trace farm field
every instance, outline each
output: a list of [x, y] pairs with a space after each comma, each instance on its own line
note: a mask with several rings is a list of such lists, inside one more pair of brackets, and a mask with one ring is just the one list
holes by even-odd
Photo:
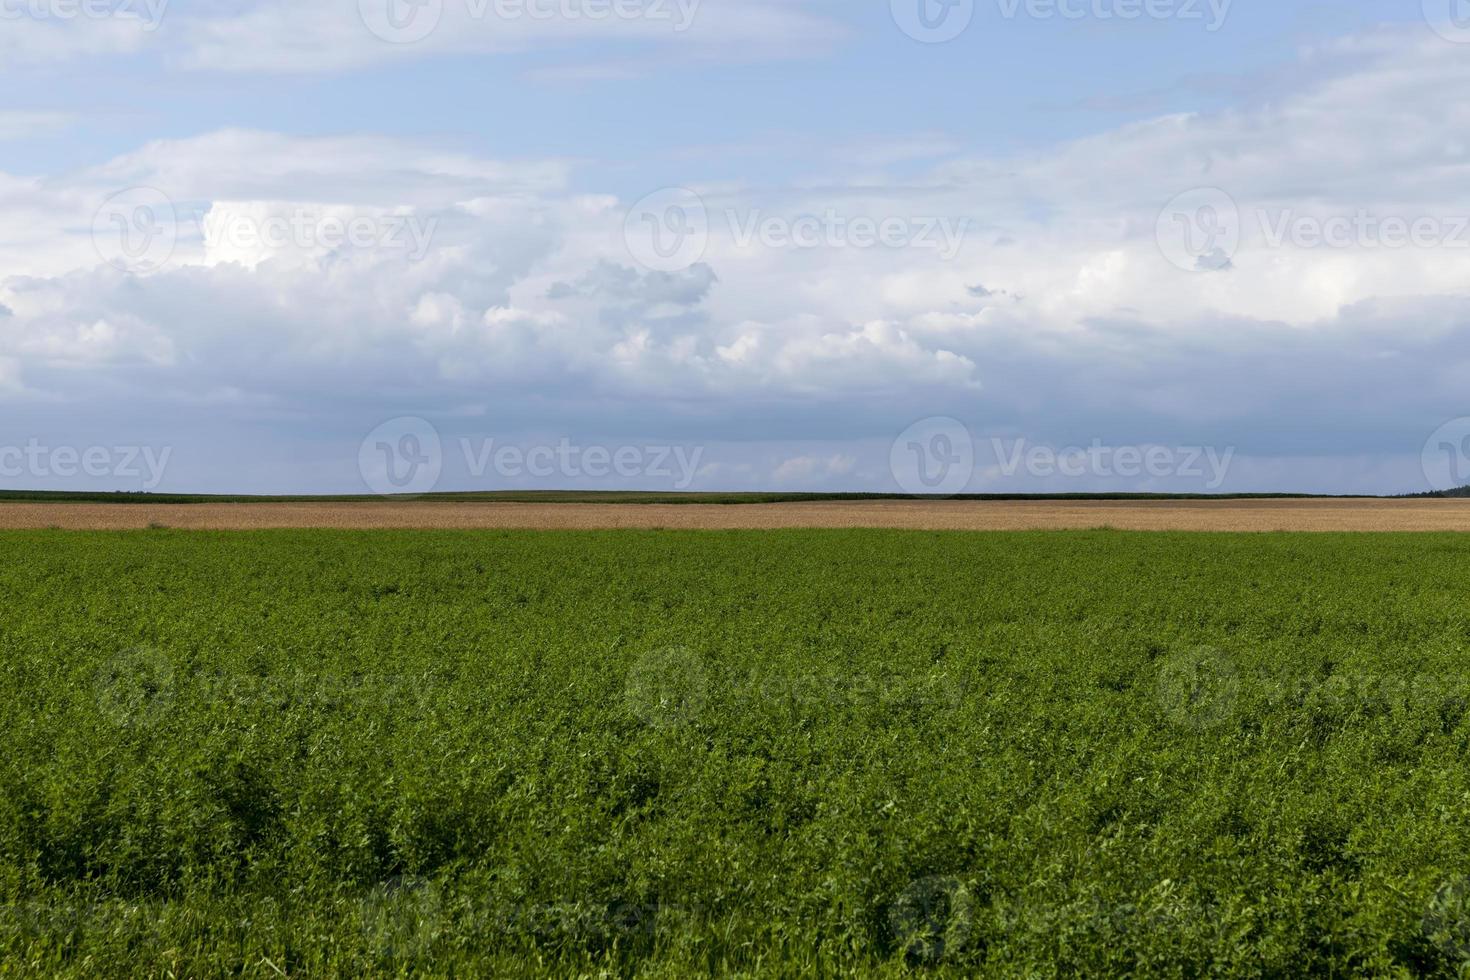
[[796, 976], [1142, 975], [1147, 976], [1464, 975], [1470, 957], [1470, 538], [1448, 534], [939, 533], [883, 530], [685, 531], [38, 531], [0, 532], [0, 975], [253, 976], [457, 975]]
[[153, 502], [143, 498], [123, 502], [10, 500], [0, 495], [0, 529], [134, 530], [156, 527], [204, 530], [247, 530], [293, 528], [375, 529], [736, 530], [827, 528], [994, 531], [1077, 529], [1166, 530], [1230, 532], [1315, 531], [1470, 531], [1470, 498], [1334, 498], [1106, 499], [1041, 498], [1021, 499], [823, 499], [766, 501], [736, 496], [707, 503], [705, 495], [651, 497], [646, 503], [632, 495], [568, 495], [566, 500], [512, 499], [447, 495], [414, 499], [380, 498]]

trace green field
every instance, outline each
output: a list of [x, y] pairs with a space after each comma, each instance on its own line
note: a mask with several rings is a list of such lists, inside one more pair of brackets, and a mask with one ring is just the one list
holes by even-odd
[[1465, 975], [1470, 958], [1470, 538], [1432, 535], [941, 534], [884, 532], [634, 533], [155, 533], [0, 533], [0, 581], [0, 974], [115, 976], [600, 975], [1226, 975]]

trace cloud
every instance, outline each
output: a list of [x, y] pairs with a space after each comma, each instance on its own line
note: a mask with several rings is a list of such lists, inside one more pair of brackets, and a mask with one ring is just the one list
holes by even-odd
[[597, 265], [573, 282], [555, 282], [546, 293], [549, 299], [591, 298], [644, 311], [663, 305], [678, 307], [696, 306], [703, 301], [718, 280], [713, 270], [707, 264], [697, 263], [687, 270], [676, 272], [640, 272], [636, 269], [602, 259]]
[[[709, 457], [704, 479], [892, 489], [886, 445], [918, 417], [960, 417], [980, 439], [1021, 436], [1054, 444], [1196, 444], [1239, 447], [1241, 473], [1315, 489], [1327, 473], [1345, 489], [1412, 489], [1418, 449], [1431, 430], [1459, 413], [1470, 367], [1470, 306], [1463, 274], [1470, 247], [1470, 109], [1439, 97], [1470, 80], [1463, 53], [1410, 32], [1379, 31], [1306, 52], [1298, 88], [1252, 106], [1152, 119], [1018, 156], [960, 157], [939, 139], [925, 145], [942, 159], [916, 175], [908, 155], [876, 153], [789, 188], [695, 184], [709, 228], [697, 261], [671, 272], [639, 268], [625, 236], [630, 197], [580, 190], [594, 179], [563, 160], [490, 160], [422, 142], [367, 136], [314, 138], [235, 129], [155, 142], [67, 175], [0, 175], [0, 219], [16, 232], [0, 245], [0, 338], [6, 405], [127, 406], [137, 417], [178, 415], [180, 405], [292, 431], [328, 420], [344, 429], [405, 412], [515, 426], [724, 439], [730, 458]], [[112, 267], [91, 232], [111, 195], [131, 186], [159, 190], [176, 208], [176, 240], [157, 268], [137, 275]], [[1235, 227], [1193, 227], [1205, 244], [1172, 262], [1168, 204], [1200, 190], [1225, 196], [1209, 215]], [[373, 239], [354, 245], [326, 232], [357, 220], [429, 230], [416, 250]], [[1437, 219], [1445, 241], [1397, 247], [1378, 239], [1383, 219]], [[239, 31], [285, 31], [298, 15], [263, 5], [238, 8]], [[1315, 245], [1288, 230], [1348, 219], [1353, 237], [1341, 245]], [[946, 220], [962, 231], [953, 254], [923, 245], [924, 229]], [[220, 225], [292, 229], [280, 240], [220, 237]], [[867, 243], [853, 228], [890, 221], [907, 237]], [[782, 15], [753, 3], [732, 7], [752, 24], [778, 24]], [[309, 30], [289, 61], [321, 47]], [[1359, 238], [1358, 215], [1378, 219], [1378, 231]], [[1450, 239], [1458, 215], [1465, 217], [1465, 248]], [[775, 439], [821, 440], [775, 453]], [[102, 238], [130, 228], [104, 221]], [[874, 171], [902, 164], [902, 180]]]
[[[822, 12], [819, 0], [649, 0], [611, 5], [585, 5], [564, 0], [445, 0], [411, 5], [394, 0], [238, 0], [228, 3], [187, 5], [166, 0], [133, 0], [107, 8], [107, 16], [7, 18], [0, 39], [0, 61], [21, 68], [90, 58], [148, 56], [191, 71], [308, 74], [335, 73], [456, 55], [508, 55], [534, 51], [558, 52], [594, 41], [604, 57], [610, 46], [625, 45], [631, 52], [658, 45], [668, 60], [724, 61], [812, 55], [842, 35], [842, 29]], [[652, 59], [630, 57], [585, 69], [549, 66], [537, 70], [547, 76], [618, 77], [648, 72]]]
[[774, 485], [781, 488], [827, 482], [835, 478], [842, 478], [851, 474], [858, 464], [855, 457], [838, 454], [824, 458], [805, 456], [785, 460], [775, 468], [771, 475]]
[[149, 7], [139, 6], [139, 14], [130, 14], [126, 8], [106, 16], [40, 17], [18, 14], [16, 7], [8, 6], [4, 9], [3, 28], [0, 32], [0, 63], [10, 68], [23, 68], [85, 59], [136, 55], [161, 46], [160, 21], [151, 17], [147, 11], [157, 12], [168, 0], [149, 0]]
[[450, 54], [506, 54], [595, 40], [603, 47], [618, 43], [659, 45], [676, 57], [727, 59], [809, 54], [812, 46], [837, 36], [838, 27], [812, 11], [821, 4], [788, 0], [647, 0], [638, 4], [596, 8], [603, 11], [633, 10], [634, 16], [591, 14], [592, 8], [556, 0], [445, 0], [441, 7], [431, 4], [418, 8], [411, 24], [400, 32], [376, 10], [388, 1], [335, 0], [309, 5], [283, 0], [258, 0], [234, 14], [203, 19], [192, 24], [184, 63], [191, 67], [211, 70], [317, 72], [360, 68], [376, 64]]

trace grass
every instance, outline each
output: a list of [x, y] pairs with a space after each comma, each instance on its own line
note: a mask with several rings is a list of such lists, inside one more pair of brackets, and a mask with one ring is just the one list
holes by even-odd
[[1470, 608], [1463, 597], [1470, 538], [1432, 535], [939, 534], [883, 532], [617, 533], [0, 533], [0, 866], [0, 974], [165, 976], [550, 975], [1157, 975], [1161, 976], [1464, 975], [1470, 958]]

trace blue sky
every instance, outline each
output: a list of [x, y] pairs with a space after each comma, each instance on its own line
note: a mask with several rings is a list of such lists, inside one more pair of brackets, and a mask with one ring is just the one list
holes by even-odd
[[[442, 0], [396, 9], [423, 37], [394, 44], [372, 30], [399, 0], [88, 0], [0, 0], [0, 227], [0, 485], [62, 489], [337, 492], [398, 487], [378, 465], [441, 490], [535, 487], [1019, 492], [1103, 490], [1414, 492], [1470, 478], [1470, 274], [1470, 141], [1458, 92], [1470, 75], [1470, 8], [1456, 0], [1315, 3], [1200, 0], [960, 0], [964, 29], [942, 44], [907, 35], [921, 1], [946, 30], [940, 0], [626, 0], [608, 17], [573, 0]], [[121, 464], [132, 449], [157, 471]]]
[[[974, 151], [1039, 146], [1163, 112], [1219, 107], [1261, 90], [1272, 74], [1289, 69], [1299, 47], [1393, 21], [1416, 22], [1413, 5], [1372, 0], [1331, 3], [1229, 3], [1223, 27], [1210, 32], [1207, 20], [1108, 21], [1006, 17], [1000, 0], [981, 3], [967, 32], [947, 44], [919, 44], [899, 34], [885, 3], [786, 3], [821, 19], [813, 38], [788, 45], [775, 38], [766, 51], [679, 53], [678, 42], [615, 44], [595, 38], [493, 55], [388, 50], [382, 62], [347, 71], [181, 70], [173, 39], [200, 8], [170, 0], [160, 27], [136, 56], [13, 65], [6, 79], [30, 94], [16, 107], [88, 116], [88, 124], [7, 147], [7, 159], [24, 168], [82, 167], [137, 146], [139, 136], [180, 138], [227, 126], [304, 135], [370, 132], [436, 140], [494, 156], [554, 156], [594, 161], [634, 188], [688, 177], [790, 179], [810, 169], [812, 152], [921, 133], [939, 133]], [[627, 77], [588, 83], [575, 77], [580, 65], [626, 67]], [[727, 151], [689, 160], [700, 147]], [[702, 0], [695, 17], [720, 3]], [[793, 139], [818, 144], [781, 149]]]

